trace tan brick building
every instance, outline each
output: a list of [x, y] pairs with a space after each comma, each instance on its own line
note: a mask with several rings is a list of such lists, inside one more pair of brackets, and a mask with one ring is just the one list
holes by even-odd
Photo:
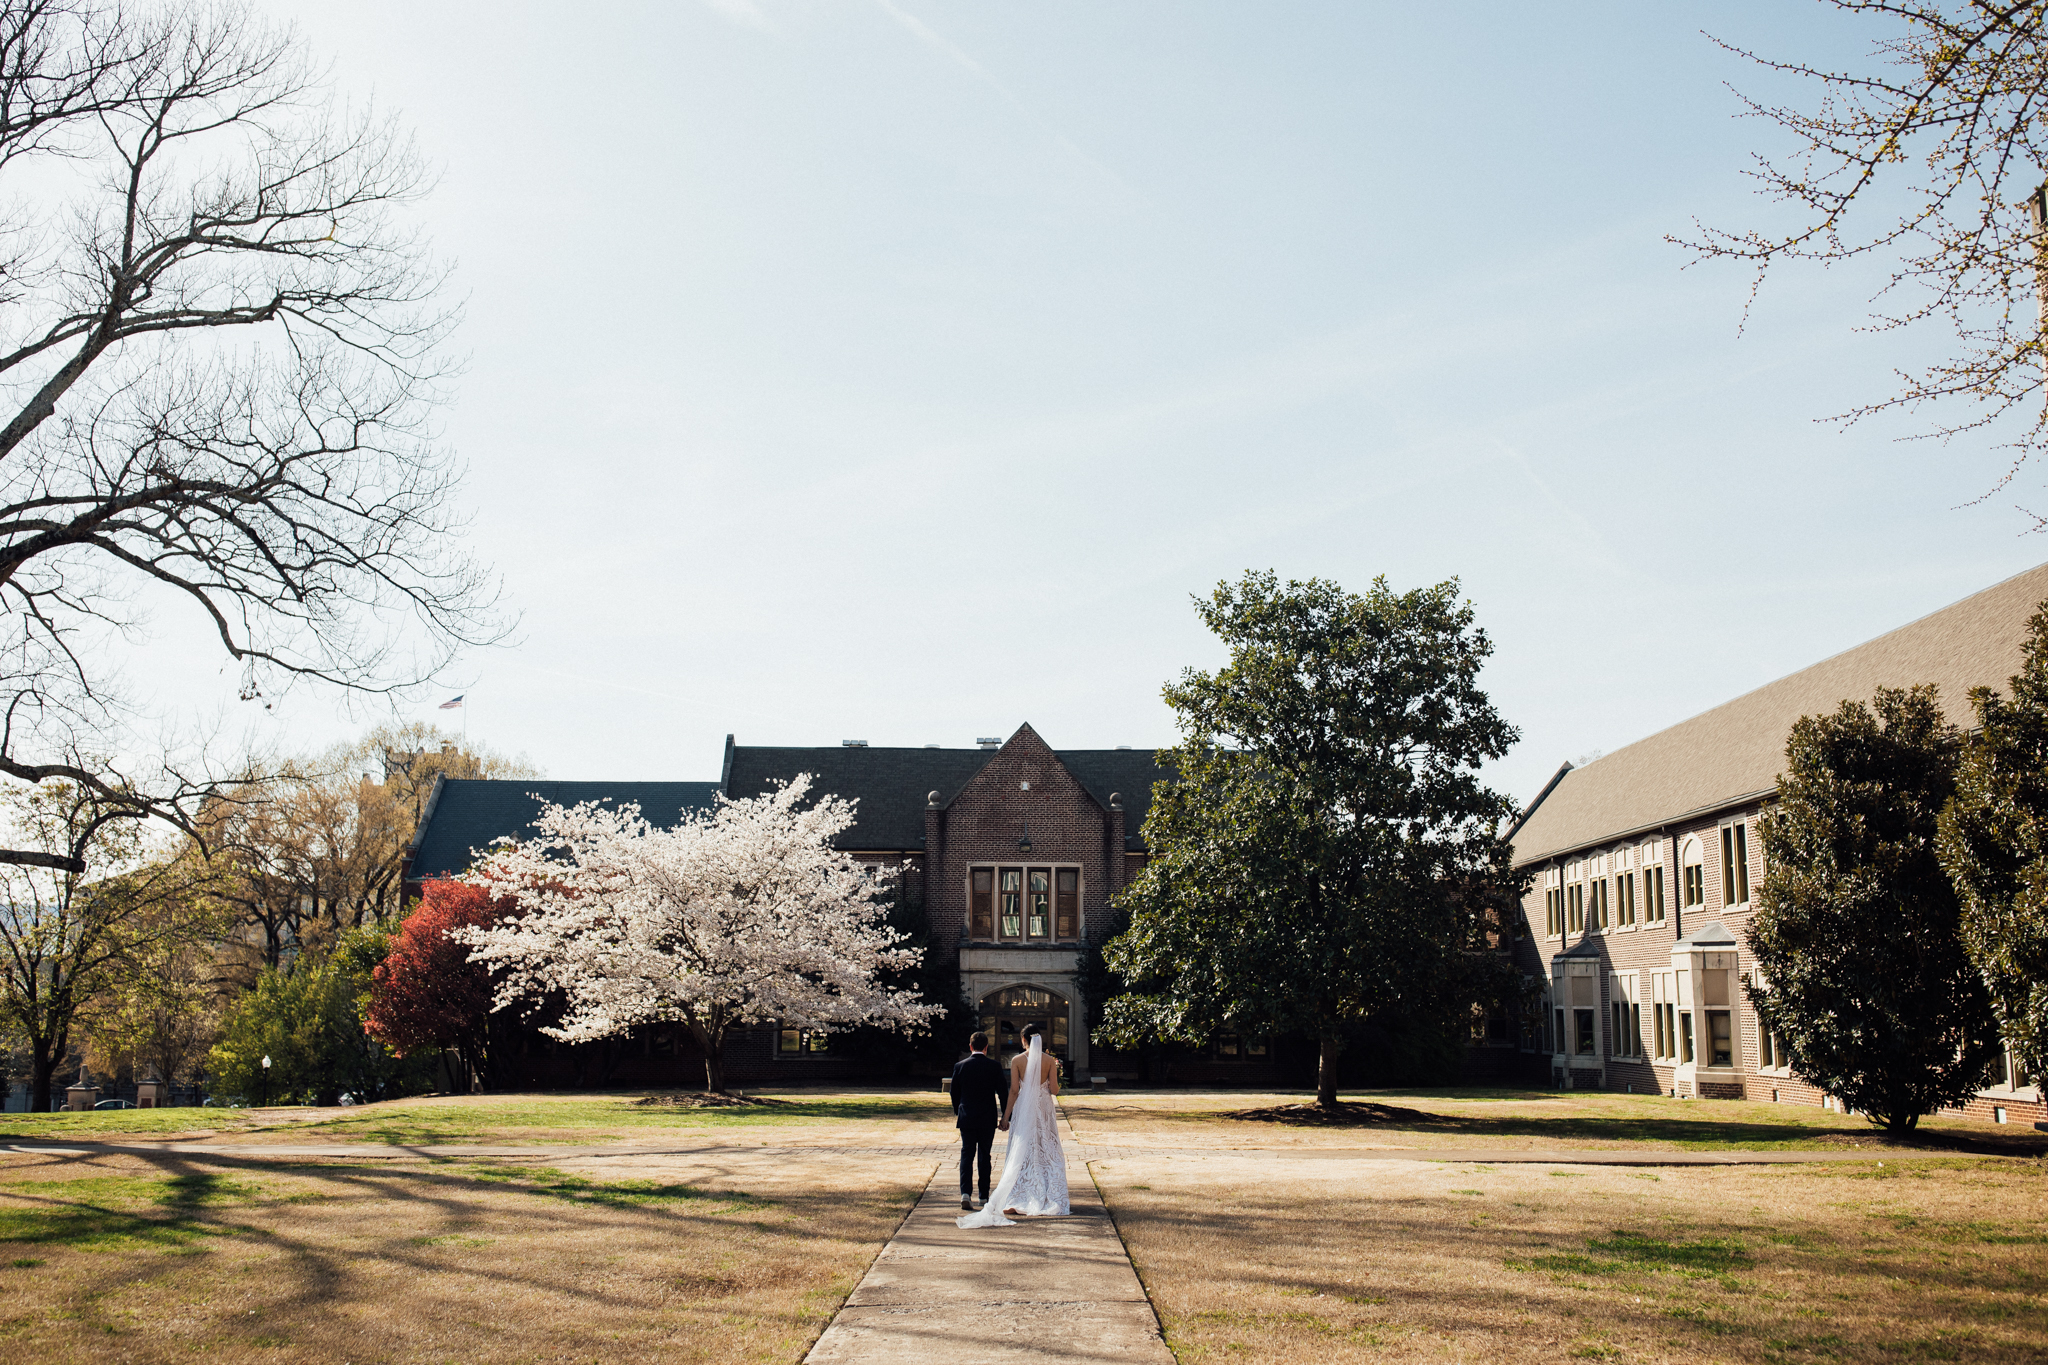
[[[1877, 687], [1935, 683], [1951, 720], [1970, 726], [1969, 689], [2005, 686], [2019, 668], [2028, 619], [2048, 596], [2048, 566], [2042, 566], [1580, 767], [1565, 766], [1521, 818], [1512, 835], [1517, 865], [1533, 872], [1521, 960], [1546, 988], [1542, 1026], [1518, 1039], [1527, 1060], [1561, 1086], [1822, 1105], [1834, 1103], [1797, 1075], [1778, 1041], [1761, 1030], [1747, 991], [1764, 987], [1747, 944], [1754, 890], [1763, 872], [1754, 819], [1773, 796], [1791, 726], [1801, 716], [1835, 710], [1844, 699], [1869, 700]], [[1989, 1119], [2035, 1121], [2047, 1118], [2035, 1079], [2016, 1073], [2009, 1058], [1968, 1110]]]

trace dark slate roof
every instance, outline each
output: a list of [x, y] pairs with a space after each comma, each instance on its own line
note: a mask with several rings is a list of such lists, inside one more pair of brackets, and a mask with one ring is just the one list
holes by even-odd
[[734, 800], [758, 796], [806, 772], [813, 776], [813, 795], [829, 794], [857, 801], [855, 825], [837, 842], [841, 848], [870, 851], [907, 851], [924, 847], [924, 815], [929, 791], [937, 790], [945, 804], [994, 757], [994, 750], [960, 749], [730, 746], [726, 762], [725, 791]]
[[525, 833], [544, 801], [567, 806], [593, 801], [615, 806], [637, 802], [644, 818], [661, 827], [672, 823], [684, 811], [710, 808], [719, 786], [713, 782], [555, 781], [470, 779], [443, 781], [420, 829], [408, 876], [421, 879], [461, 874], [474, 862], [474, 851], [484, 850], [499, 839]]
[[1126, 850], [1143, 852], [1142, 824], [1148, 812], [1154, 783], [1173, 779], [1172, 771], [1157, 764], [1154, 750], [1097, 750], [1055, 751], [1058, 759], [1097, 801], [1106, 807], [1111, 793], [1120, 794], [1125, 811]]
[[[929, 793], [936, 790], [944, 807], [997, 754], [995, 749], [764, 747], [731, 745], [726, 760], [725, 791], [734, 799], [756, 796], [807, 771], [814, 776], [813, 791], [857, 800], [855, 824], [840, 841], [841, 848], [866, 851], [909, 851], [924, 847], [924, 815]], [[1150, 801], [1152, 784], [1171, 775], [1156, 764], [1152, 750], [1054, 751], [1058, 759], [1105, 809], [1111, 793], [1121, 794], [1126, 812], [1126, 845], [1131, 852], [1144, 850], [1140, 829]]]

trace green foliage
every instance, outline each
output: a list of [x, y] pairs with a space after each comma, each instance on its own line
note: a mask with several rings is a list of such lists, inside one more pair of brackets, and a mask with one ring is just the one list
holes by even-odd
[[[433, 1055], [419, 1051], [401, 1059], [366, 1033], [363, 1026], [371, 991], [371, 973], [384, 956], [389, 936], [371, 928], [346, 933], [323, 959], [300, 959], [285, 969], [264, 968], [253, 989], [233, 1006], [207, 1062], [218, 1094], [239, 1096], [253, 1103], [335, 1104], [344, 1092], [366, 1102], [429, 1090]], [[266, 1078], [260, 1061], [266, 1054], [273, 1063]]]
[[1215, 1030], [1309, 1034], [1323, 1043], [1323, 1098], [1334, 1098], [1333, 1060], [1348, 1028], [1370, 1020], [1460, 1020], [1506, 962], [1483, 950], [1487, 925], [1511, 912], [1521, 886], [1496, 831], [1513, 812], [1506, 798], [1481, 786], [1476, 765], [1504, 753], [1517, 737], [1476, 683], [1491, 646], [1452, 581], [1398, 595], [1381, 579], [1362, 597], [1321, 579], [1281, 585], [1269, 571], [1224, 584], [1197, 610], [1230, 650], [1229, 664], [1212, 675], [1191, 669], [1165, 691], [1184, 739], [1160, 757], [1181, 779], [1156, 788], [1145, 830], [1154, 858], [1117, 901], [1132, 923], [1106, 950], [1106, 964], [1126, 986], [1105, 1008], [1103, 1034], [1118, 1047], [1157, 1040], [1198, 1044]]
[[1767, 866], [1749, 939], [1769, 988], [1750, 992], [1761, 1019], [1788, 1045], [1799, 1073], [1895, 1133], [1912, 1129], [1921, 1116], [1972, 1096], [1994, 1051], [1994, 1022], [1982, 980], [1963, 949], [1956, 891], [1935, 853], [1939, 817], [1954, 790], [1963, 737], [1942, 716], [1935, 688], [1879, 689], [1870, 705], [1846, 701], [1833, 715], [1803, 717], [1792, 729], [1776, 805], [1760, 823]]
[[23, 865], [0, 866], [0, 1042], [24, 1054], [15, 1064], [30, 1077], [32, 1108], [49, 1109], [56, 1071], [71, 1052], [74, 1028], [145, 988], [153, 962], [211, 940], [226, 928], [214, 870], [188, 846], [155, 840], [129, 805], [73, 783], [51, 782], [32, 787], [12, 787], [0, 796], [0, 817], [36, 852], [85, 860], [91, 875]]
[[2010, 700], [1985, 687], [1971, 692], [1979, 729], [1966, 743], [1955, 798], [1941, 819], [1940, 856], [1961, 897], [1961, 937], [1972, 962], [1983, 977], [2003, 1036], [2037, 1078], [2048, 1068], [2048, 602], [2030, 621], [2021, 671], [2010, 680]]

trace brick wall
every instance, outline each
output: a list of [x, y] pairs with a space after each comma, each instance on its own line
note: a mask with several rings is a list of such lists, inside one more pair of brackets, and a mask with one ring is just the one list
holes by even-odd
[[[1028, 865], [1080, 865], [1081, 936], [1092, 938], [1103, 919], [1108, 896], [1123, 883], [1110, 880], [1113, 865], [1120, 873], [1127, 859], [1112, 860], [1112, 818], [1067, 771], [1037, 733], [1026, 725], [960, 792], [945, 810], [928, 813], [927, 831], [936, 825], [938, 852], [927, 882], [927, 908], [935, 935], [943, 942], [957, 937], [967, 917], [969, 867], [979, 864]], [[1018, 844], [1027, 833], [1032, 845], [1027, 853]]]
[[[1647, 1056], [1640, 1060], [1616, 1056], [1610, 1033], [1615, 973], [1639, 973], [1644, 1053], [1654, 1049], [1650, 973], [1673, 971], [1672, 949], [1679, 940], [1718, 922], [1738, 939], [1738, 988], [1734, 1002], [1736, 1073], [1699, 1080], [1699, 1098], [1723, 1098], [1822, 1106], [1826, 1098], [1819, 1089], [1795, 1074], [1761, 1069], [1761, 1032], [1758, 1018], [1744, 988], [1756, 972], [1748, 947], [1753, 902], [1727, 902], [1721, 829], [1732, 820], [1750, 821], [1747, 839], [1748, 877], [1752, 899], [1763, 875], [1761, 853], [1753, 822], [1762, 807], [1753, 805], [1684, 822], [1648, 835], [1545, 860], [1523, 905], [1531, 936], [1517, 959], [1547, 983], [1553, 958], [1583, 941], [1595, 947], [1600, 964], [1601, 1083], [1606, 1090], [1669, 1093], [1682, 1086], [1680, 1068]], [[1661, 925], [1643, 923], [1640, 906], [1637, 925], [1561, 936], [1547, 934], [1544, 873], [1593, 852], [1608, 853], [1619, 847], [1638, 848], [1653, 843], [1661, 855], [1666, 881], [1666, 918]], [[1990, 1121], [1995, 1107], [2006, 1108], [2009, 1122], [2048, 1121], [2048, 1107], [2035, 1098], [1989, 1093], [1952, 1112]], [[1683, 868], [1689, 839], [1695, 839], [1705, 882], [1702, 904], [1683, 906]]]

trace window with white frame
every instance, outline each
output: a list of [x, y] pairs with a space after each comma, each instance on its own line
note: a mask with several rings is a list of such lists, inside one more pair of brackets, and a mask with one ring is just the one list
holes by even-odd
[[1620, 1058], [1637, 1059], [1642, 1058], [1642, 1014], [1639, 991], [1639, 973], [1611, 973], [1609, 980], [1609, 1006], [1610, 1044], [1612, 1055]]
[[1585, 868], [1582, 861], [1567, 862], [1564, 871], [1565, 889], [1565, 934], [1572, 935], [1583, 933], [1585, 928]]
[[824, 1031], [782, 1027], [777, 1030], [777, 1055], [786, 1057], [826, 1055], [829, 1051], [829, 1035]]
[[1641, 920], [1644, 925], [1662, 925], [1666, 918], [1666, 899], [1665, 870], [1662, 864], [1662, 840], [1656, 840], [1643, 845], [1639, 851], [1642, 900]]
[[1610, 927], [1610, 882], [1607, 876], [1607, 858], [1603, 855], [1597, 855], [1587, 859], [1587, 895], [1586, 912], [1587, 928], [1596, 931], [1604, 931]]
[[1689, 908], [1704, 904], [1705, 873], [1704, 866], [1704, 846], [1697, 836], [1688, 835], [1681, 844], [1679, 855], [1682, 883], [1682, 907]]
[[1746, 821], [1735, 821], [1723, 825], [1720, 830], [1722, 861], [1722, 881], [1723, 905], [1731, 907], [1747, 904], [1750, 898], [1750, 877], [1748, 825]]
[[[1760, 1010], [1756, 1016], [1756, 1029], [1758, 1044], [1758, 1071], [1782, 1075], [1789, 1074], [1791, 1063], [1789, 1053], [1780, 1037], [1768, 1028]], [[1759, 970], [1748, 981], [1753, 999], [1767, 995], [1769, 990], [1768, 979]]]
[[1651, 973], [1650, 998], [1652, 1016], [1650, 1038], [1653, 1059], [1661, 1062], [1674, 1063], [1678, 1060], [1678, 1030], [1676, 996], [1674, 984], [1675, 973], [1670, 972]]
[[1614, 924], [1618, 929], [1630, 929], [1636, 927], [1638, 916], [1638, 874], [1634, 866], [1633, 850], [1624, 848], [1612, 854], [1614, 897]]
[[2035, 1083], [2021, 1058], [2007, 1044], [2002, 1046], [2000, 1054], [1994, 1057], [1987, 1070], [1982, 1087], [1983, 1091], [2003, 1096], [2031, 1090]]
[[1559, 1050], [1574, 1056], [1598, 1060], [1601, 1051], [1599, 1035], [1600, 989], [1598, 977], [1587, 973], [1573, 972], [1562, 979], [1561, 998], [1569, 1004], [1555, 1012], [1563, 1045]]
[[1726, 968], [1708, 968], [1700, 971], [1704, 1021], [1699, 1062], [1705, 1067], [1732, 1068], [1735, 1064], [1735, 1044], [1733, 994], [1731, 986], [1733, 971]]
[[1560, 937], [1564, 931], [1565, 918], [1563, 873], [1561, 868], [1549, 868], [1543, 874], [1545, 917], [1545, 936], [1552, 938]]

